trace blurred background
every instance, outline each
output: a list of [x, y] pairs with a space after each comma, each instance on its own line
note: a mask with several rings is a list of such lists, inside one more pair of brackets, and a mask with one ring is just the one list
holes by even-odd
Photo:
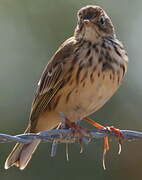
[[[112, 125], [118, 128], [125, 129], [130, 129], [142, 131], [142, 58], [142, 37], [141, 33], [142, 29], [142, 0], [94, 0], [69, 0], [0, 0], [0, 132], [3, 133], [15, 134], [22, 133], [26, 127], [30, 111], [31, 104], [37, 85], [38, 80], [45, 66], [52, 55], [55, 52], [62, 42], [72, 35], [76, 24], [76, 16], [77, 10], [86, 5], [91, 4], [96, 4], [102, 6], [107, 12], [111, 18], [115, 27], [118, 38], [123, 42], [129, 55], [129, 66], [127, 75], [121, 87], [110, 101], [100, 110], [92, 116], [97, 121], [105, 125]], [[120, 156], [117, 155], [118, 147], [115, 140], [110, 143], [112, 148], [107, 155], [106, 162], [107, 169], [105, 172], [102, 167], [102, 141], [98, 140], [88, 145], [84, 145], [84, 153], [79, 155], [79, 145], [70, 145], [69, 154], [70, 161], [67, 162], [65, 156], [65, 149], [64, 145], [59, 145], [57, 156], [51, 159], [50, 154], [51, 145], [48, 143], [42, 143], [34, 155], [32, 160], [23, 172], [18, 169], [13, 167], [8, 170], [4, 170], [4, 161], [14, 144], [0, 144], [0, 179], [7, 180], [11, 179], [32, 180], [45, 179], [56, 180], [79, 180], [90, 180], [94, 179], [101, 180], [118, 180], [122, 179], [137, 180], [142, 180], [142, 141], [127, 142], [123, 143], [123, 148]]]

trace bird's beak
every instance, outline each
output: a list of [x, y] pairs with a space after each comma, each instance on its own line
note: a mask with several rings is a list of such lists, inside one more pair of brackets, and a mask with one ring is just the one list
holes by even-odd
[[93, 22], [90, 22], [92, 21], [88, 19], [84, 19], [83, 21], [86, 26], [88, 27], [93, 26]]

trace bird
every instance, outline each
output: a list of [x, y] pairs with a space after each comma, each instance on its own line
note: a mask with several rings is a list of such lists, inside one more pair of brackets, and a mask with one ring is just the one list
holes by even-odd
[[[47, 64], [40, 78], [33, 102], [31, 108], [31, 113], [30, 113], [28, 126], [24, 133], [36, 133], [41, 131], [54, 129], [58, 126], [61, 120], [61, 112], [63, 112], [66, 118], [73, 123], [79, 119], [82, 120], [91, 114], [94, 113], [102, 107], [113, 95], [120, 86], [127, 71], [128, 57], [127, 53], [124, 48], [123, 44], [117, 39], [114, 27], [110, 18], [104, 10], [100, 6], [92, 5], [87, 5], [79, 10], [77, 13], [77, 25], [72, 36], [63, 43], [51, 58]], [[17, 143], [5, 162], [5, 169], [7, 169], [14, 165], [18, 167], [22, 170], [26, 167], [36, 149], [41, 141], [40, 139], [36, 139], [28, 144]]]

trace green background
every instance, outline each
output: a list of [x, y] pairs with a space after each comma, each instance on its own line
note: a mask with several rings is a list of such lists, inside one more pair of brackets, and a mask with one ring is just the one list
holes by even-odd
[[[118, 38], [124, 43], [125, 47], [128, 52], [130, 61], [127, 75], [121, 87], [110, 101], [92, 117], [97, 121], [105, 125], [113, 125], [118, 128], [125, 129], [130, 129], [142, 131], [142, 58], [142, 32], [142, 0], [94, 0], [28, 0], [0, 0], [0, 132], [3, 133], [15, 134], [22, 133], [26, 127], [27, 122], [30, 111], [31, 104], [37, 84], [39, 78], [43, 69], [52, 55], [64, 40], [72, 36], [76, 23], [76, 14], [77, 10], [86, 5], [91, 4], [96, 4], [102, 6], [107, 12], [111, 18], [115, 27]], [[98, 140], [97, 141], [85, 146], [83, 154], [79, 154], [79, 145], [70, 145], [69, 153], [70, 161], [66, 162], [64, 145], [59, 145], [57, 156], [53, 158], [50, 157], [51, 144], [47, 143], [42, 143], [34, 155], [32, 160], [23, 172], [18, 169], [13, 167], [8, 170], [3, 170], [4, 162], [13, 145], [11, 144], [0, 144], [0, 179], [5, 180], [13, 179], [16, 180], [36, 180], [40, 179], [59, 180], [114, 180], [126, 179], [133, 180], [142, 180], [142, 141], [127, 142], [123, 143], [123, 148], [120, 156], [117, 155], [118, 147], [115, 140], [111, 142], [111, 149], [107, 156], [106, 164], [108, 169], [105, 172], [102, 167], [102, 141]]]

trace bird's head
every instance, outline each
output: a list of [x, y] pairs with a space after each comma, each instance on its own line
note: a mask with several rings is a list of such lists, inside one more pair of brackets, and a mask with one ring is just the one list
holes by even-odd
[[114, 28], [112, 23], [110, 19], [106, 13], [101, 7], [97, 6], [90, 5], [85, 7], [84, 7], [79, 10], [77, 14], [78, 22], [77, 21], [77, 26], [75, 30], [75, 37], [79, 39], [80, 38], [81, 38], [92, 41], [96, 41], [103, 37], [108, 36], [114, 37], [115, 35]]

